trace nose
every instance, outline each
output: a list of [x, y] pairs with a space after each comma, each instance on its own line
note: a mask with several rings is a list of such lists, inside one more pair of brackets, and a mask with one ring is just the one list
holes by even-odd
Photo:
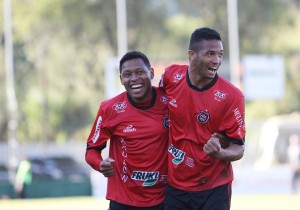
[[220, 65], [222, 61], [222, 57], [218, 55], [215, 55], [213, 59], [213, 63], [216, 64]]
[[139, 77], [139, 75], [135, 73], [133, 73], [130, 78], [130, 80], [137, 80]]

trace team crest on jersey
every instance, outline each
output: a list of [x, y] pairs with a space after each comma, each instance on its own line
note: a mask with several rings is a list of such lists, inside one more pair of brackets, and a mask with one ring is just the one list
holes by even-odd
[[214, 93], [214, 99], [218, 101], [221, 101], [226, 99], [227, 95], [227, 93], [224, 93], [218, 90], [215, 90]]
[[163, 127], [165, 128], [169, 128], [170, 126], [170, 120], [168, 116], [167, 115], [162, 118]]
[[116, 103], [112, 106], [113, 110], [115, 110], [117, 113], [124, 112], [126, 107], [127, 107], [127, 105], [125, 101], [124, 102], [120, 102]]
[[198, 114], [196, 118], [198, 123], [203, 124], [207, 123], [209, 121], [210, 117], [210, 115], [207, 111], [201, 110], [199, 114]]
[[180, 81], [183, 77], [183, 75], [178, 73], [175, 73], [173, 76], [174, 82], [176, 82]]
[[157, 171], [152, 172], [140, 171], [133, 171], [131, 178], [131, 179], [140, 181], [144, 181], [145, 182], [141, 185], [144, 186], [152, 186], [158, 181], [159, 177], [159, 172]]
[[168, 147], [168, 152], [169, 152], [173, 155], [174, 159], [172, 161], [174, 164], [178, 165], [182, 162], [183, 162], [185, 154], [186, 154], [185, 152], [176, 148], [171, 144], [169, 148]]
[[161, 96], [160, 101], [164, 103], [165, 104], [169, 103], [168, 102], [168, 99], [166, 95], [162, 95], [164, 96]]
[[92, 140], [94, 144], [98, 139], [100, 135], [100, 127], [102, 122], [102, 118], [100, 115], [97, 120], [96, 127], [95, 125], [95, 130]]

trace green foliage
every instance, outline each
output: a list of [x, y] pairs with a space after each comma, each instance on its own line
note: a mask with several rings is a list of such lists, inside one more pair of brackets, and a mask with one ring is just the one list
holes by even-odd
[[[33, 0], [12, 0], [15, 79], [16, 92], [19, 106], [19, 125], [17, 135], [18, 141], [48, 141], [85, 140], [89, 132], [99, 105], [104, 98], [105, 82], [112, 82], [103, 80], [105, 65], [109, 58], [117, 55], [116, 4], [111, 0], [45, 0], [41, 1]], [[128, 50], [140, 50], [144, 52], [154, 61], [161, 61], [167, 63], [179, 60], [187, 60], [187, 48], [190, 34], [196, 27], [209, 26], [215, 28], [221, 33], [225, 50], [225, 57], [228, 58], [228, 53], [227, 5], [225, 0], [206, 1], [164, 0], [127, 0]], [[300, 66], [300, 41], [298, 37], [300, 30], [299, 0], [293, 0], [283, 1], [279, 0], [238, 0], [238, 6], [240, 45], [240, 58], [247, 54], [282, 54], [286, 59], [286, 95], [281, 101], [257, 101], [247, 102], [247, 115], [248, 119], [259, 118], [266, 118], [277, 113], [286, 113], [299, 110], [300, 102], [299, 70]], [[6, 108], [6, 96], [4, 58], [4, 28], [0, 23], [0, 140], [5, 140], [7, 136], [7, 126], [8, 118]], [[0, 10], [3, 11], [3, 4], [0, 4]], [[3, 23], [3, 15], [0, 20]]]

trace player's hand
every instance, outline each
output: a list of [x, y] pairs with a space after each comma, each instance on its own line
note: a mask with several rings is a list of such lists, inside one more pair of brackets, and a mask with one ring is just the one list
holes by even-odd
[[219, 157], [222, 149], [219, 139], [214, 133], [205, 145], [204, 144], [203, 150], [207, 155], [217, 158]]
[[106, 177], [112, 176], [114, 173], [113, 162], [115, 162], [115, 160], [111, 158], [107, 158], [101, 162], [100, 165], [100, 172]]
[[226, 148], [228, 147], [230, 142], [226, 139], [226, 135], [224, 133], [224, 135], [219, 133], [215, 133], [211, 135], [217, 138], [218, 138], [222, 148]]

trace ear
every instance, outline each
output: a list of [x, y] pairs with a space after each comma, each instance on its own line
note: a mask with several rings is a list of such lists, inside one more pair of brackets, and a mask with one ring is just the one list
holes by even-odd
[[155, 78], [154, 77], [154, 70], [151, 66], [150, 71], [151, 75], [151, 79]]
[[122, 77], [123, 76], [119, 75], [120, 80], [122, 85], [124, 85], [124, 82], [122, 81]]
[[189, 60], [192, 61], [195, 59], [195, 52], [191, 50], [189, 50], [188, 53]]

